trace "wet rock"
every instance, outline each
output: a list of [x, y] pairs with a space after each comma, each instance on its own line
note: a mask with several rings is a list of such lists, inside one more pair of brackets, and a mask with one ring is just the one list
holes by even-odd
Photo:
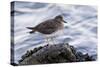
[[32, 50], [27, 51], [24, 55], [23, 55], [21, 60], [19, 60], [19, 65], [24, 65], [39, 64], [43, 64], [54, 63], [58, 63], [73, 62], [78, 62], [89, 61], [93, 61], [94, 60], [93, 57], [89, 56], [88, 53], [84, 55], [82, 52], [77, 52], [76, 48], [72, 46], [71, 47], [68, 43], [66, 44], [62, 44], [48, 45], [48, 44], [44, 46], [42, 46], [35, 48]]

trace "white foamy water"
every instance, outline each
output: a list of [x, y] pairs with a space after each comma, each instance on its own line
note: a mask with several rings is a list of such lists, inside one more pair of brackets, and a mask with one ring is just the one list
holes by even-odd
[[15, 2], [14, 11], [15, 11], [14, 16], [14, 44], [15, 48], [14, 50], [15, 54], [14, 56], [15, 62], [16, 64], [21, 57], [26, 51], [38, 46], [42, 45], [46, 45], [45, 39], [41, 34], [37, 33], [30, 34], [27, 32], [31, 31], [29, 30], [25, 27], [29, 27], [33, 26], [33, 27], [46, 20], [54, 17], [60, 14], [64, 16], [64, 20], [68, 22], [69, 23], [64, 23], [65, 29], [63, 30], [64, 32], [64, 34], [56, 38], [56, 41], [63, 43], [65, 41], [69, 43], [69, 44], [74, 46], [80, 51], [84, 53], [89, 53], [91, 55], [96, 55], [97, 53], [97, 8], [95, 6], [81, 5], [66, 5], [58, 4], [38, 3], [22, 2]]

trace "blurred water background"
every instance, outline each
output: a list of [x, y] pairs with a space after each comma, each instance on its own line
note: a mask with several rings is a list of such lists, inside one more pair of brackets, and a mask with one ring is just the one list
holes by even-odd
[[79, 5], [57, 4], [41, 3], [23, 2], [16, 2], [18, 1], [14, 2], [14, 9], [11, 14], [14, 20], [14, 22], [12, 24], [14, 23], [14, 29], [12, 26], [12, 30], [14, 30], [14, 57], [15, 63], [18, 63], [18, 61], [24, 53], [28, 50], [32, 49], [41, 45], [46, 45], [45, 39], [42, 35], [38, 33], [31, 34], [27, 33], [31, 30], [29, 30], [25, 27], [29, 27], [33, 26], [33, 27], [37, 25], [43, 21], [48, 19], [53, 18], [58, 15], [60, 14], [63, 15], [64, 19], [64, 20], [68, 22], [67, 24], [64, 24], [65, 28], [64, 30], [64, 34], [56, 38], [57, 41], [61, 43], [62, 43], [66, 40], [69, 44], [74, 46], [76, 47], [78, 51], [80, 51], [84, 53], [89, 53], [89, 55], [97, 55], [97, 7], [95, 6], [83, 5]]

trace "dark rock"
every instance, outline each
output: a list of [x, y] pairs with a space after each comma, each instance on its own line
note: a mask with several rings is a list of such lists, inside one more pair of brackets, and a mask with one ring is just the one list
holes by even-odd
[[42, 46], [35, 48], [32, 50], [25, 52], [27, 53], [23, 55], [21, 60], [19, 60], [19, 65], [24, 65], [39, 64], [43, 64], [54, 63], [58, 63], [73, 62], [79, 62], [88, 61], [92, 61], [95, 59], [91, 59], [94, 57], [89, 56], [88, 53], [84, 55], [82, 52], [77, 52], [76, 49], [76, 47], [75, 49], [72, 45], [71, 47], [68, 43], [66, 44], [62, 44], [48, 45], [48, 44], [44, 46]]

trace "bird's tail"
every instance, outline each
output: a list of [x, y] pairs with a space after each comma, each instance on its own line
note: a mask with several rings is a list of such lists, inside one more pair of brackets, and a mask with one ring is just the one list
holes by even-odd
[[35, 28], [33, 27], [26, 27], [26, 28], [31, 30], [29, 33], [31, 34], [35, 32]]

